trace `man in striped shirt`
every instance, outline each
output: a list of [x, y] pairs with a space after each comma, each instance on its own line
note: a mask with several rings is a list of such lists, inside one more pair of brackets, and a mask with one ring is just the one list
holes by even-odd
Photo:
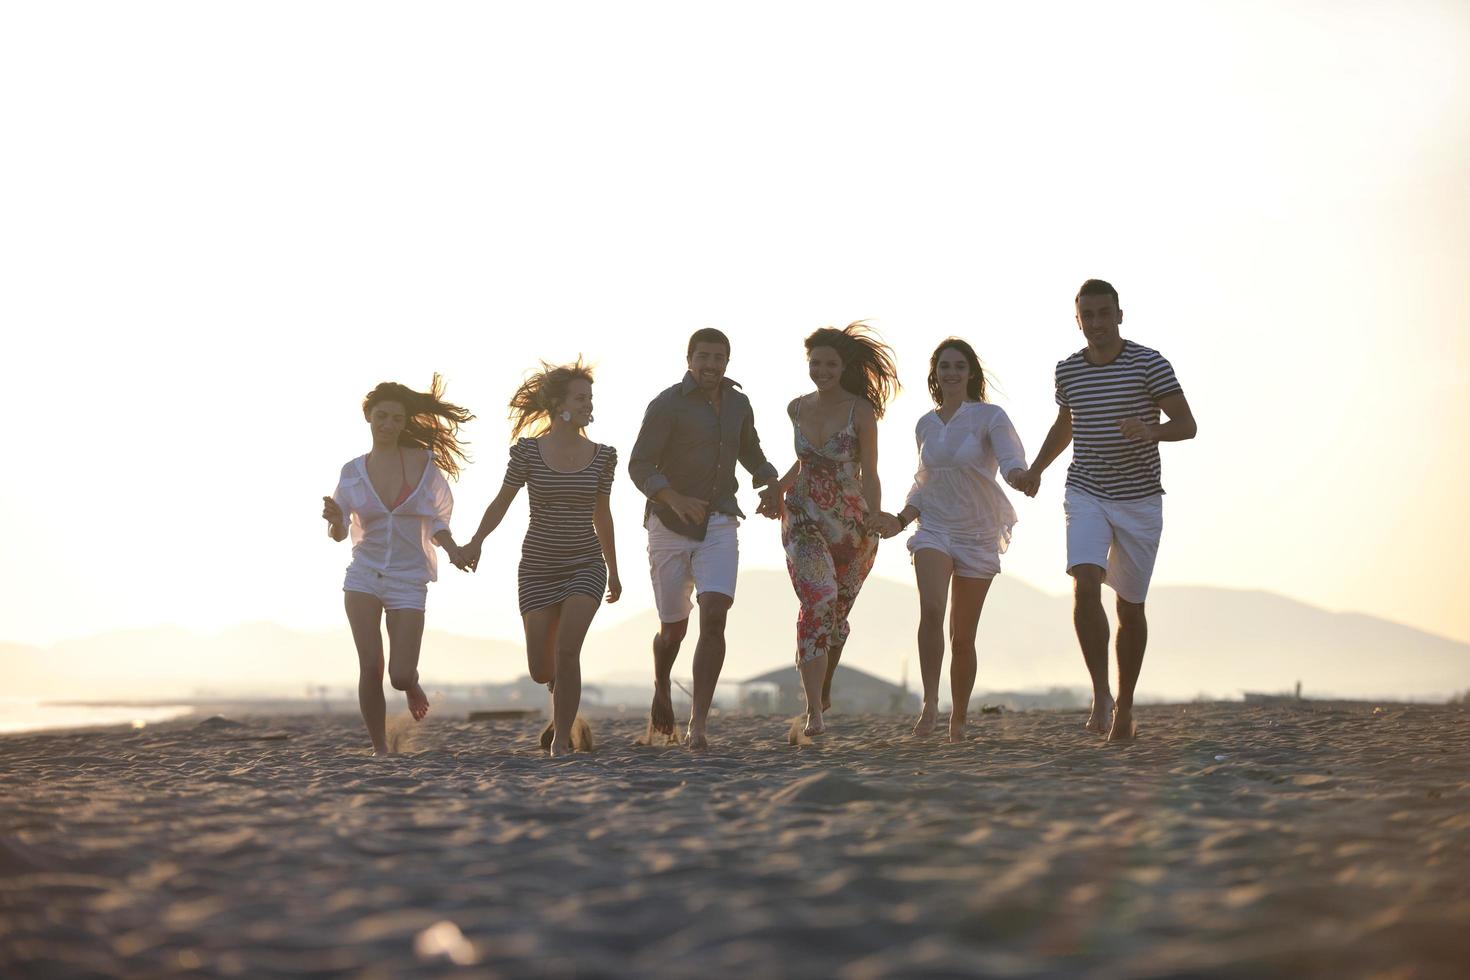
[[[1094, 689], [1087, 729], [1117, 742], [1134, 737], [1133, 698], [1148, 638], [1144, 605], [1163, 526], [1158, 442], [1192, 439], [1197, 426], [1171, 365], [1159, 352], [1122, 338], [1118, 330], [1123, 318], [1115, 288], [1103, 280], [1085, 281], [1075, 299], [1076, 319], [1088, 346], [1057, 364], [1055, 379], [1058, 414], [1030, 469], [1013, 484], [1034, 497], [1043, 471], [1072, 443], [1074, 453], [1066, 478], [1067, 570], [1075, 582], [1074, 625]], [[1116, 703], [1109, 688], [1108, 663], [1109, 628], [1101, 597], [1104, 582], [1117, 593], [1118, 630], [1116, 642], [1119, 684]]]

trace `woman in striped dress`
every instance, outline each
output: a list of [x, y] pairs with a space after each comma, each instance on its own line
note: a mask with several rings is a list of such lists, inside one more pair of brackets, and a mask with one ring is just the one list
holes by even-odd
[[601, 601], [615, 602], [621, 595], [609, 498], [616, 466], [616, 450], [585, 438], [584, 429], [592, 420], [592, 373], [581, 361], [558, 367], [546, 366], [523, 383], [510, 402], [513, 444], [502, 489], [486, 510], [478, 529], [463, 550], [470, 567], [476, 567], [484, 541], [500, 523], [522, 485], [529, 487], [530, 517], [519, 567], [519, 604], [525, 631], [531, 678], [552, 689], [553, 715], [549, 749], [552, 755], [569, 754], [581, 690], [580, 656], [583, 640]]

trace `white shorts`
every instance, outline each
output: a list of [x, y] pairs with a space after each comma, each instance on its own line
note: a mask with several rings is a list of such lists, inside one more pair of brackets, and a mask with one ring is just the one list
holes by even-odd
[[692, 610], [691, 591], [717, 593], [734, 598], [739, 556], [737, 533], [738, 521], [733, 515], [716, 514], [710, 515], [705, 540], [698, 541], [668, 529], [655, 514], [651, 514], [647, 523], [649, 561], [655, 604], [660, 621], [664, 623], [678, 622], [688, 618]]
[[1125, 502], [1100, 498], [1076, 488], [1067, 487], [1064, 498], [1064, 511], [1066, 516], [1067, 572], [1082, 564], [1098, 565], [1106, 570], [1105, 581], [1123, 600], [1133, 603], [1144, 603], [1159, 547], [1162, 527], [1162, 494]]
[[920, 523], [918, 529], [908, 540], [907, 547], [912, 555], [925, 549], [938, 551], [948, 556], [953, 561], [954, 575], [966, 578], [991, 578], [1000, 572], [999, 554], [996, 545], [997, 537], [995, 533], [981, 534], [972, 532], [954, 531], [941, 527], [928, 527]]
[[387, 610], [410, 610], [425, 611], [427, 584], [389, 577], [374, 569], [361, 567], [354, 563], [348, 567], [343, 587], [343, 591], [364, 593], [376, 597]]

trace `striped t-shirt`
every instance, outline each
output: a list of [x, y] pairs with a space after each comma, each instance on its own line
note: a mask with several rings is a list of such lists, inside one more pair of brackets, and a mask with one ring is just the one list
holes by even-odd
[[1160, 478], [1160, 456], [1157, 442], [1125, 439], [1118, 424], [1123, 418], [1136, 417], [1147, 423], [1160, 422], [1159, 399], [1182, 391], [1169, 362], [1156, 351], [1125, 339], [1120, 353], [1108, 364], [1096, 365], [1087, 362], [1084, 349], [1058, 363], [1055, 376], [1057, 405], [1070, 409], [1073, 429], [1073, 458], [1068, 471], [1066, 485], [1106, 499], [1133, 500], [1163, 493]]

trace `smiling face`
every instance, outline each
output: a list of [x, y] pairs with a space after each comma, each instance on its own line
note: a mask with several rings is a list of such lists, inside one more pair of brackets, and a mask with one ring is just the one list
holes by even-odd
[[406, 426], [407, 418], [406, 410], [402, 403], [394, 400], [383, 400], [371, 404], [367, 411], [367, 420], [373, 433], [374, 445], [389, 447], [398, 445], [399, 436]]
[[699, 387], [708, 394], [718, 391], [723, 381], [729, 358], [729, 350], [722, 344], [713, 342], [699, 341], [687, 358], [688, 367]]
[[1119, 327], [1124, 317], [1113, 296], [1105, 294], [1091, 294], [1078, 297], [1076, 303], [1076, 320], [1090, 347], [1097, 349], [1109, 349], [1119, 342]]
[[967, 388], [972, 373], [969, 360], [960, 350], [951, 347], [941, 350], [936, 360], [934, 370], [935, 378], [946, 401], [966, 398]]
[[839, 386], [843, 370], [843, 362], [835, 349], [827, 346], [814, 346], [808, 353], [808, 366], [809, 376], [820, 393], [834, 390]]
[[592, 383], [580, 378], [574, 378], [568, 383], [566, 395], [552, 413], [559, 421], [563, 412], [570, 412], [572, 417], [569, 424], [579, 429], [584, 428], [591, 422], [593, 411]]

